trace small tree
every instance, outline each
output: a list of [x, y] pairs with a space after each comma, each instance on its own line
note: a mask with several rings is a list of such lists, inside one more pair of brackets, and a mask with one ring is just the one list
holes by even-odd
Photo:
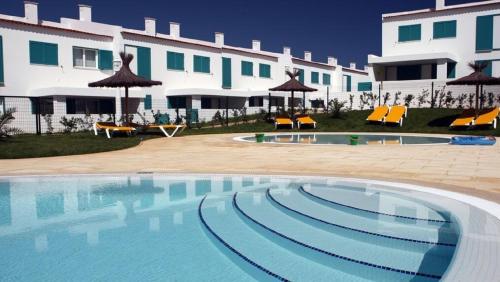
[[0, 136], [1, 138], [8, 137], [13, 135], [22, 133], [22, 130], [14, 127], [9, 126], [9, 124], [16, 118], [12, 115], [16, 112], [16, 108], [8, 108], [4, 113], [0, 115]]
[[402, 93], [400, 92], [402, 91], [399, 91], [395, 93], [395, 97], [394, 100], [393, 105], [398, 105], [399, 103], [400, 97]]
[[411, 106], [411, 104], [415, 97], [413, 94], [409, 94], [405, 97], [404, 101], [406, 106], [409, 107]]
[[428, 99], [430, 94], [429, 91], [430, 90], [424, 89], [420, 95], [418, 96], [417, 100], [418, 104], [418, 108], [420, 108], [426, 104], [428, 103]]
[[473, 107], [474, 99], [474, 95], [476, 94], [472, 93], [469, 93], [468, 97], [469, 109], [472, 109]]
[[46, 133], [48, 134], [52, 134], [54, 130], [52, 119], [52, 115], [50, 114], [42, 114], [42, 116], [47, 126], [47, 130]]
[[488, 107], [490, 108], [494, 106], [494, 96], [492, 92], [489, 92], [488, 95], [487, 99], [488, 101]]
[[391, 97], [391, 96], [389, 92], [388, 93], [387, 91], [383, 97], [383, 104], [386, 105], [390, 99]]
[[336, 98], [331, 101], [330, 100], [329, 106], [331, 109], [333, 118], [339, 118], [341, 115], [342, 108], [346, 105], [347, 102], [345, 101], [339, 101], [338, 98]]
[[446, 108], [452, 108], [455, 102], [455, 98], [453, 96], [451, 91], [448, 91], [444, 99], [444, 104]]
[[349, 97], [349, 111], [352, 111], [353, 109], [354, 94], [350, 94]]
[[77, 130], [79, 122], [79, 119], [74, 117], [68, 118], [64, 116], [62, 116], [60, 122], [64, 127], [63, 133], [70, 133]]
[[463, 93], [461, 94], [456, 98], [457, 104], [457, 108], [462, 109], [464, 108], [464, 103], [467, 98], [467, 94]]

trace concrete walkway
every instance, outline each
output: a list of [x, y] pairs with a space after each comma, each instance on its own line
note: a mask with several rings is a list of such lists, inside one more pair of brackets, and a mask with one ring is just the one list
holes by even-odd
[[120, 151], [74, 156], [13, 160], [0, 160], [0, 175], [65, 174], [93, 173], [142, 172], [180, 172], [262, 174], [279, 174], [345, 176], [422, 184], [479, 196], [500, 203], [500, 145], [488, 146], [410, 145], [395, 145], [347, 146], [341, 145], [327, 146], [260, 144], [233, 141], [233, 138], [244, 134], [190, 136], [175, 138], [160, 138], [147, 141], [136, 147]]

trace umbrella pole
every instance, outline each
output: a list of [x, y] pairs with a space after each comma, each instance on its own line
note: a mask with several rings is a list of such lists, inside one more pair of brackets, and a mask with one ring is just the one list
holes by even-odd
[[271, 92], [269, 92], [268, 95], [269, 95], [268, 102], [268, 121], [271, 117], [271, 105], [272, 107], [271, 102]]
[[291, 91], [291, 116], [293, 120], [294, 114], [294, 91]]
[[127, 124], [128, 127], [129, 124], [129, 119], [128, 102], [128, 95], [129, 97], [128, 87], [125, 87], [125, 113], [126, 117], [125, 120]]
[[475, 116], [477, 120], [479, 113], [479, 91], [480, 87], [479, 84], [476, 84], [476, 97]]
[[306, 112], [306, 102], [305, 95], [305, 91], [303, 91], [303, 114], [307, 113]]

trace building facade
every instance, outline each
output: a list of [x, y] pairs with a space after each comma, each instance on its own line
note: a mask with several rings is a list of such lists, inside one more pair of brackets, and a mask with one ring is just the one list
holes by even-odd
[[[135, 55], [131, 65], [132, 71], [142, 77], [160, 81], [164, 84], [158, 87], [134, 89], [130, 92], [130, 112], [135, 114], [134, 121], [141, 119], [151, 122], [155, 112], [168, 113], [173, 121], [176, 116], [185, 116], [187, 111], [195, 112], [199, 121], [209, 121], [218, 110], [246, 108], [248, 114], [255, 113], [263, 109], [267, 110], [270, 102], [273, 111], [278, 106], [287, 107], [291, 101], [288, 93], [271, 93], [271, 102], [268, 89], [287, 81], [286, 70], [300, 70], [300, 81], [319, 90], [306, 96], [305, 108], [323, 107], [328, 93], [332, 99], [337, 93], [355, 91], [372, 87], [366, 68], [358, 71], [354, 63], [345, 68], [337, 64], [337, 59], [328, 56], [327, 62], [313, 62], [311, 52], [305, 52], [303, 58], [293, 57], [289, 47], [284, 47], [282, 53], [263, 51], [259, 40], [253, 40], [250, 49], [225, 45], [223, 33], [215, 33], [213, 42], [204, 41], [182, 37], [179, 23], [170, 23], [170, 34], [156, 33], [156, 19], [145, 18], [145, 30], [136, 30], [92, 21], [92, 7], [79, 4], [79, 19], [61, 18], [60, 22], [51, 22], [38, 19], [38, 4], [25, 1], [25, 17], [0, 15], [0, 111], [16, 107], [14, 125], [27, 132], [39, 131], [44, 132], [53, 126], [56, 131], [61, 128], [60, 118], [85, 117], [94, 121], [99, 120], [116, 119], [122, 115], [123, 89], [96, 89], [87, 87], [88, 83], [105, 78], [113, 74], [120, 66], [119, 53], [123, 51]], [[305, 103], [300, 94], [294, 101], [299, 106]], [[41, 119], [38, 130], [33, 127], [37, 118]]]

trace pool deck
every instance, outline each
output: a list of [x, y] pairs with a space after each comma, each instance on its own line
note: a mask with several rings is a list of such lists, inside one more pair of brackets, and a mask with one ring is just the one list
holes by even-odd
[[419, 184], [469, 194], [500, 203], [500, 146], [401, 145], [382, 145], [358, 146], [336, 145], [331, 146], [309, 145], [260, 144], [234, 141], [232, 138], [245, 135], [239, 134], [188, 136], [176, 138], [160, 138], [146, 141], [136, 147], [119, 151], [84, 155], [12, 160], [0, 160], [0, 176], [27, 175], [74, 174], [151, 172], [173, 173], [186, 172], [196, 173], [301, 175], [330, 176], [343, 176]]

